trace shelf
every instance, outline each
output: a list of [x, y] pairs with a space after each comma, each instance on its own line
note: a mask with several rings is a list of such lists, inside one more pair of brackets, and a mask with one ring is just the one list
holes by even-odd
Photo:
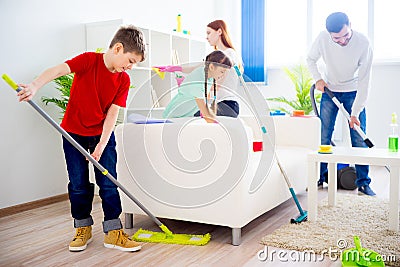
[[85, 24], [86, 42], [86, 51], [95, 51], [99, 48], [101, 48], [105, 51], [108, 48], [115, 33], [119, 29], [119, 25], [123, 24], [123, 19], [119, 19], [115, 20], [105, 21], [89, 23]]
[[[127, 107], [124, 112], [125, 116], [130, 112], [135, 111], [144, 113], [149, 111], [154, 105], [154, 103], [158, 103], [161, 108], [157, 108], [152, 110], [151, 114], [155, 116], [162, 116], [162, 108], [168, 104], [175, 93], [177, 88], [173, 73], [166, 73], [163, 80], [152, 70], [152, 66], [161, 66], [172, 65], [177, 63], [175, 59], [179, 59], [179, 64], [195, 63], [203, 61], [206, 56], [208, 46], [205, 38], [199, 38], [186, 34], [174, 32], [167, 33], [146, 28], [138, 27], [143, 33], [146, 43], [146, 58], [144, 62], [140, 62], [130, 70], [127, 71], [131, 79], [131, 83], [132, 87], [129, 92], [127, 102]], [[99, 48], [108, 48], [112, 38], [121, 25], [128, 24], [121, 19], [105, 21], [84, 24], [86, 25], [86, 51], [95, 51]]]

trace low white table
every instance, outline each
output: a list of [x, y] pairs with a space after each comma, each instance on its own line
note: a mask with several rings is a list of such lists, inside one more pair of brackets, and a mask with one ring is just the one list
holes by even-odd
[[389, 204], [389, 229], [398, 232], [399, 230], [399, 198], [400, 152], [390, 152], [386, 149], [372, 148], [335, 147], [333, 147], [333, 154], [321, 154], [317, 152], [310, 153], [308, 156], [308, 220], [312, 221], [316, 221], [317, 217], [318, 194], [317, 181], [319, 180], [320, 164], [322, 162], [328, 163], [328, 205], [335, 206], [337, 203], [336, 197], [337, 187], [337, 163], [343, 163], [369, 165], [382, 166], [390, 166], [390, 181]]

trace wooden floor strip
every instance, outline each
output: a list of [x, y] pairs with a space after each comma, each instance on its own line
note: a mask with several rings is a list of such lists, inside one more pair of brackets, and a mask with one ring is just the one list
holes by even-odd
[[46, 206], [55, 203], [63, 201], [68, 200], [68, 194], [66, 193], [67, 194], [63, 194], [39, 200], [21, 204], [1, 209], [0, 210], [0, 218], [7, 216], [8, 216], [22, 212]]

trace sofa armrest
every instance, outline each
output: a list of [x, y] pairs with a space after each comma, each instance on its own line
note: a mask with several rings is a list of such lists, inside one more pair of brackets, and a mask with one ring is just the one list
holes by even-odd
[[275, 142], [277, 146], [293, 146], [309, 148], [313, 150], [317, 150], [320, 144], [320, 133], [321, 129], [320, 120], [318, 117], [301, 117], [279, 116], [274, 116], [275, 134]]
[[[270, 139], [274, 142], [276, 146], [292, 146], [308, 148], [314, 150], [318, 149], [320, 142], [320, 120], [317, 116], [307, 117], [277, 116], [264, 116], [262, 118], [268, 134], [271, 134]], [[239, 116], [245, 125], [249, 126], [252, 130], [254, 140], [261, 140], [262, 136], [261, 125], [254, 116]]]

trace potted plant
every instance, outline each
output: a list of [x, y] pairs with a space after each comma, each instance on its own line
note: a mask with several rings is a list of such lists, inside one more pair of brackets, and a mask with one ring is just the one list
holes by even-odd
[[[308, 69], [306, 65], [299, 63], [301, 64], [296, 65], [291, 68], [285, 67], [283, 69], [294, 85], [294, 88], [296, 92], [296, 99], [290, 100], [284, 97], [271, 98], [267, 98], [267, 100], [281, 103], [286, 104], [286, 108], [281, 106], [274, 110], [280, 110], [286, 113], [291, 114], [293, 110], [303, 110], [305, 115], [307, 115], [313, 112], [312, 101], [310, 97], [310, 89], [313, 84], [313, 80], [311, 74]], [[315, 101], [319, 104], [321, 97], [321, 93], [317, 93], [315, 97]]]
[[62, 113], [61, 119], [63, 118], [66, 108], [67, 104], [69, 100], [70, 92], [74, 75], [73, 73], [63, 76], [59, 77], [53, 80], [56, 85], [56, 89], [60, 92], [61, 95], [60, 98], [53, 97], [51, 98], [43, 96], [42, 100], [47, 106], [49, 103], [53, 103], [61, 109], [61, 115]]

